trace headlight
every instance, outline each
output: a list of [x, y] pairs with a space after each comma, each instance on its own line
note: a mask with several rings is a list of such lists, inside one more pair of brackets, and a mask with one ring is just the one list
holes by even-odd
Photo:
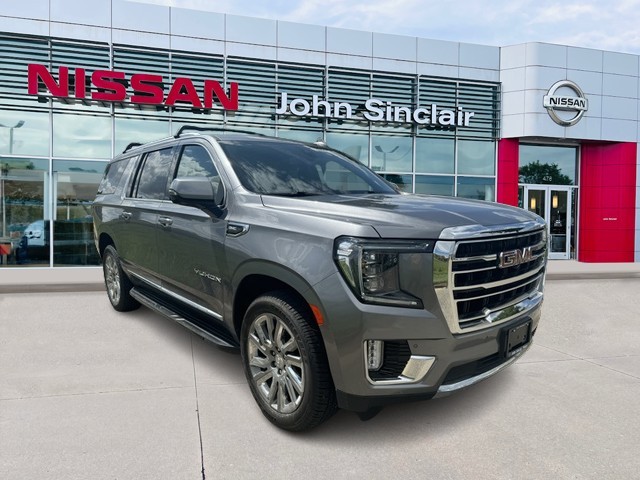
[[417, 298], [401, 290], [400, 274], [400, 259], [402, 254], [421, 253], [428, 253], [432, 251], [433, 242], [417, 241], [394, 241], [359, 239], [350, 237], [341, 237], [336, 240], [334, 258], [343, 277], [356, 296], [364, 303], [368, 303], [417, 308], [423, 308], [422, 302]]

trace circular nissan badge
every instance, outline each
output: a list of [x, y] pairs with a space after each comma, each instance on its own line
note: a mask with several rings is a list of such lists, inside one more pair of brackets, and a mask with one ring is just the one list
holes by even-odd
[[543, 99], [543, 104], [551, 118], [558, 124], [562, 126], [571, 126], [576, 124], [584, 115], [588, 108], [588, 101], [580, 87], [575, 83], [569, 80], [562, 80], [553, 84]]

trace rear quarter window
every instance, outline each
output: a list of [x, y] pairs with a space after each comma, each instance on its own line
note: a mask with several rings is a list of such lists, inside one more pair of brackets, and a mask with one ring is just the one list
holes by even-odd
[[130, 157], [110, 163], [107, 167], [98, 189], [97, 193], [106, 195], [115, 194], [123, 178], [123, 175], [126, 170], [128, 165], [138, 157]]

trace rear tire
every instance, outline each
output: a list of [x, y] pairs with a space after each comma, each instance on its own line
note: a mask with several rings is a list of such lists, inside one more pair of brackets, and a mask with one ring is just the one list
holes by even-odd
[[130, 291], [134, 286], [122, 269], [119, 257], [114, 247], [110, 245], [106, 247], [103, 256], [103, 273], [108, 297], [114, 309], [121, 312], [134, 310], [140, 307], [140, 303], [130, 295]]
[[253, 395], [265, 416], [278, 427], [292, 431], [301, 431], [315, 427], [332, 416], [337, 409], [335, 392], [320, 332], [306, 304], [288, 292], [271, 292], [256, 299], [249, 307], [245, 315], [241, 331], [241, 353], [246, 377]]

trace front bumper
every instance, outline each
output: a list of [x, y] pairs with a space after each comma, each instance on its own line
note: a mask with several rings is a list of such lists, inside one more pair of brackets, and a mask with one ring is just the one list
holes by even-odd
[[[531, 341], [515, 355], [509, 358], [505, 358], [501, 342], [504, 329], [521, 322], [526, 318], [531, 320], [531, 334], [535, 333], [540, 317], [540, 301], [511, 320], [496, 326], [461, 334], [452, 334], [437, 305], [433, 310], [423, 310], [363, 304], [358, 301], [338, 276], [333, 276], [314, 287], [325, 310], [325, 323], [321, 328], [336, 389], [339, 406], [344, 409], [362, 412], [391, 403], [445, 396], [468, 387], [493, 375], [515, 362], [529, 348]], [[434, 358], [425, 372], [418, 372], [414, 380], [394, 382], [372, 381], [367, 374], [364, 350], [365, 340], [406, 341], [412, 358]]]

